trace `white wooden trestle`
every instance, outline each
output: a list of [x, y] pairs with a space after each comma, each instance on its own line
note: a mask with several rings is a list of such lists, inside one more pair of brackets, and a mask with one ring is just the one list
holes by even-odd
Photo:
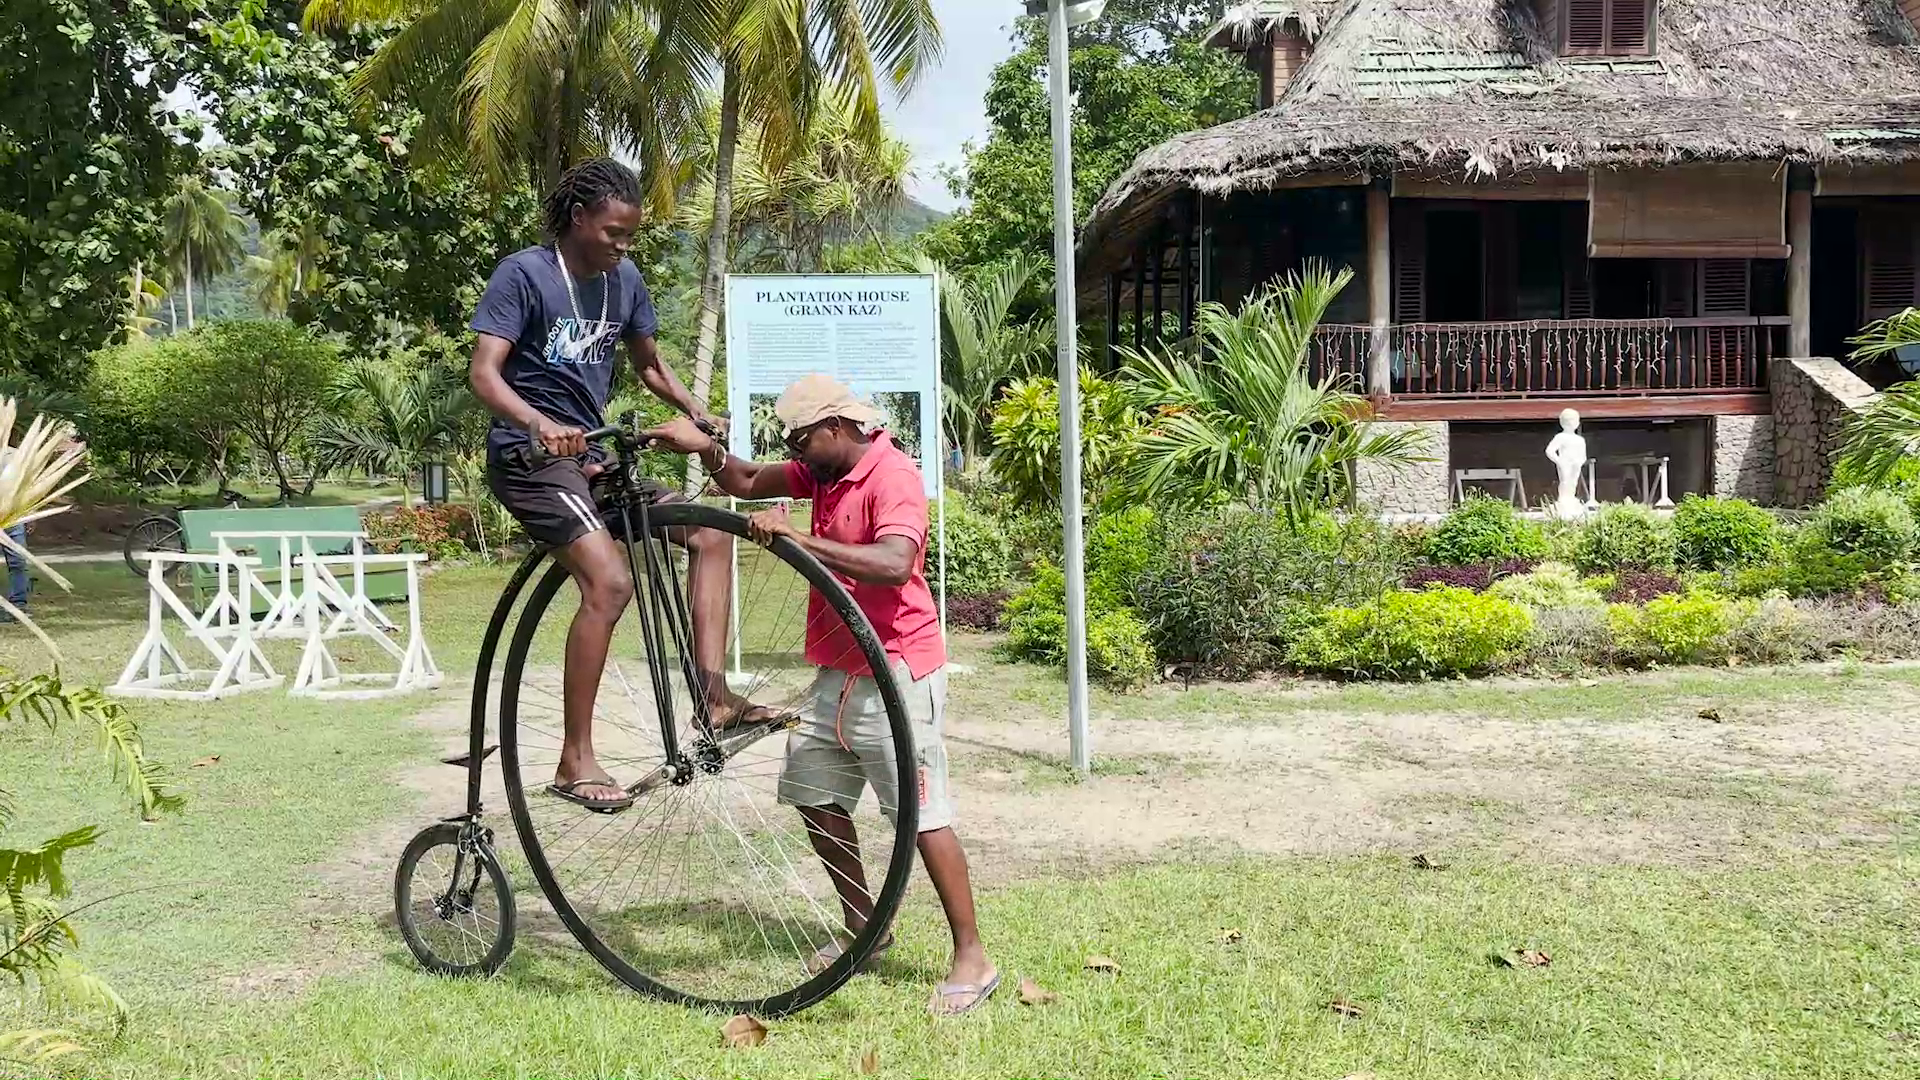
[[237, 557], [242, 548], [257, 547], [260, 540], [276, 540], [280, 555], [277, 587], [271, 589], [256, 577], [249, 591], [236, 574], [229, 575], [227, 562], [221, 565], [217, 594], [202, 617], [205, 625], [215, 633], [226, 634], [249, 614], [256, 595], [267, 602], [267, 609], [254, 628], [255, 636], [302, 639], [308, 637], [307, 617], [311, 610], [306, 593], [310, 575], [295, 573], [297, 558], [292, 543], [299, 541], [301, 556], [314, 556], [316, 541], [348, 540], [350, 550], [332, 558], [350, 561], [352, 590], [335, 589], [322, 599], [328, 601], [323, 614], [330, 619], [328, 635], [337, 634], [347, 623], [350, 610], [387, 632], [399, 629], [366, 594], [367, 538], [363, 531], [260, 530], [256, 531], [223, 531], [212, 534], [222, 557]]
[[[224, 579], [231, 572], [239, 595], [252, 595], [248, 590], [263, 588], [256, 575], [259, 559], [228, 555], [205, 555], [150, 551], [140, 556], [148, 561], [149, 611], [148, 628], [118, 680], [106, 692], [120, 696], [210, 700], [245, 692], [279, 686], [283, 680], [259, 648], [246, 607], [227, 633], [217, 634], [181, 600], [165, 576], [170, 568], [193, 565], [215, 565]], [[166, 631], [169, 614], [178, 620], [187, 637], [211, 657], [211, 668], [191, 668]]]
[[[296, 561], [301, 571], [306, 642], [291, 694], [330, 698], [369, 698], [399, 694], [440, 685], [443, 677], [426, 644], [421, 623], [419, 569], [428, 557], [423, 554], [371, 555], [358, 551], [344, 555], [316, 555], [308, 548]], [[368, 568], [405, 566], [407, 575], [407, 637], [404, 646], [394, 640], [395, 626], [369, 604], [355, 603], [355, 596], [364, 596], [362, 576]], [[347, 635], [367, 637], [398, 662], [398, 671], [343, 673], [329, 642]], [[353, 592], [342, 586], [334, 569], [351, 568], [356, 582]]]

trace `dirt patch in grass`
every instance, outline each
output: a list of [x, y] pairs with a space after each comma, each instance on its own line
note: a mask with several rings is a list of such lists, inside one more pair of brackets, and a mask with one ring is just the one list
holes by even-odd
[[[1315, 690], [1290, 684], [1194, 689], [1191, 694], [1228, 693], [1232, 720], [1215, 720], [1172, 687], [1134, 698], [1103, 698], [1094, 720], [1094, 777], [1080, 782], [1067, 765], [1065, 724], [1048, 672], [977, 665], [951, 682], [949, 749], [961, 834], [982, 886], [1168, 859], [1244, 854], [1430, 853], [1438, 862], [1466, 852], [1562, 862], [1718, 864], [1893, 842], [1912, 823], [1913, 793], [1920, 790], [1920, 724], [1911, 723], [1920, 691], [1900, 678], [1862, 680], [1839, 696], [1820, 688], [1811, 702], [1779, 699], [1792, 680], [1716, 682], [1696, 700], [1653, 678], [1624, 691], [1649, 702], [1642, 716], [1616, 700], [1597, 710], [1606, 719], [1485, 717], [1470, 711], [1374, 712], [1376, 690]], [[420, 797], [414, 813], [378, 824], [319, 869], [326, 909], [390, 922], [391, 877], [398, 854], [415, 831], [463, 807], [465, 771], [428, 760], [394, 778]], [[489, 762], [483, 795], [526, 917], [547, 913], [519, 855], [496, 762]], [[464, 753], [469, 689], [453, 683], [411, 721], [433, 734], [438, 755]], [[1351, 713], [1341, 707], [1351, 693], [1367, 704]], [[1742, 685], [1766, 688], [1743, 698]]]
[[[1717, 682], [1697, 699], [1649, 692], [1647, 713], [1622, 720], [1617, 699], [1596, 710], [1609, 719], [1506, 720], [1461, 712], [1342, 711], [1343, 691], [1284, 684], [1234, 689], [1233, 720], [1219, 723], [1168, 698], [1183, 691], [1165, 688], [1097, 715], [1093, 722], [1096, 768], [1089, 782], [1074, 782], [1063, 758], [1067, 743], [1063, 714], [1007, 683], [1003, 671], [956, 680], [949, 722], [962, 829], [983, 878], [1002, 879], [1044, 870], [1157, 859], [1182, 848], [1219, 848], [1268, 853], [1420, 852], [1472, 848], [1526, 858], [1600, 862], [1713, 862], [1895, 841], [1903, 794], [1920, 788], [1920, 725], [1910, 721], [1920, 697], [1905, 681], [1869, 681], [1835, 702], [1820, 690], [1817, 703], [1742, 697], [1740, 679]], [[1269, 716], [1259, 715], [1263, 695], [1277, 706]], [[1543, 685], [1512, 682], [1515, 693]]]

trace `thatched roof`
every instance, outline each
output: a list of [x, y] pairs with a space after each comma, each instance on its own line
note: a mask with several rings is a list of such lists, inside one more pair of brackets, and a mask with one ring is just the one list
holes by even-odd
[[1276, 29], [1302, 34], [1308, 40], [1316, 40], [1327, 19], [1339, 5], [1339, 0], [1243, 0], [1227, 10], [1223, 18], [1209, 30], [1203, 40], [1208, 46], [1239, 51], [1262, 42]]
[[[1141, 154], [1095, 208], [1082, 241], [1083, 258], [1123, 245], [1159, 203], [1184, 188], [1215, 194], [1267, 187], [1297, 174], [1439, 167], [1473, 175], [1715, 159], [1761, 159], [1810, 162], [1920, 159], [1920, 48], [1896, 0], [1659, 0], [1658, 55], [1638, 58], [1557, 58], [1529, 0], [1340, 0], [1319, 27], [1315, 51], [1274, 107], [1237, 121], [1179, 136]], [[1260, 9], [1313, 8], [1313, 4], [1271, 0]]]

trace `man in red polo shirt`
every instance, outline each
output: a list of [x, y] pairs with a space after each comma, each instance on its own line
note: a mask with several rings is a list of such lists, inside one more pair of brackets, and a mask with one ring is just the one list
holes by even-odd
[[[961, 1015], [987, 1000], [1001, 981], [979, 942], [966, 854], [954, 832], [943, 737], [947, 659], [937, 611], [922, 569], [928, 536], [928, 504], [918, 467], [877, 425], [880, 413], [834, 379], [809, 375], [790, 386], [775, 405], [792, 460], [784, 463], [743, 462], [684, 419], [649, 432], [682, 452], [697, 453], [716, 484], [736, 497], [753, 500], [804, 498], [813, 500], [812, 533], [797, 532], [783, 507], [752, 515], [751, 532], [762, 544], [786, 535], [846, 581], [884, 648], [915, 730], [919, 816], [917, 846], [950, 923], [954, 952], [949, 974], [937, 987], [928, 1008], [937, 1015]], [[886, 709], [864, 659], [841, 620], [825, 618], [825, 601], [815, 592], [810, 601], [806, 656], [819, 670], [812, 689], [813, 706], [789, 740], [778, 797], [805, 817], [811, 842], [837, 884], [849, 935], [864, 929], [868, 906], [851, 812], [870, 783], [886, 814], [898, 805], [897, 767]], [[842, 955], [850, 937], [823, 947], [813, 961], [821, 969]]]

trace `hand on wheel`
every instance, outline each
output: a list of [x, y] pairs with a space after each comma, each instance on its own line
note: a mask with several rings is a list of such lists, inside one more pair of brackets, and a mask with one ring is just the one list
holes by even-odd
[[791, 534], [794, 530], [786, 508], [783, 504], [770, 509], [759, 511], [748, 517], [749, 536], [756, 542], [764, 546], [771, 545], [775, 538]]

